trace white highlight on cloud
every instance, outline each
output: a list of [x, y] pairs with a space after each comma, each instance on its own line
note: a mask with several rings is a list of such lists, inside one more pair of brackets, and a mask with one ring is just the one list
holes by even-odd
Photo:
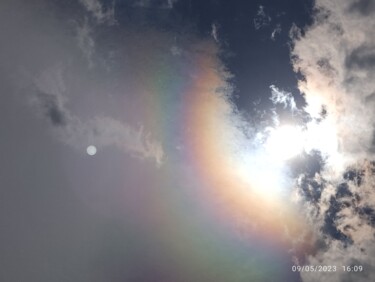
[[[312, 225], [316, 227], [317, 238], [325, 238], [315, 254], [309, 255], [306, 265], [336, 265], [340, 268], [344, 265], [363, 265], [366, 271], [359, 273], [348, 273], [341, 270], [334, 273], [302, 273], [303, 281], [370, 281], [375, 274], [375, 255], [374, 225], [366, 214], [360, 211], [366, 208], [374, 209], [375, 197], [375, 172], [374, 165], [364, 159], [374, 159], [375, 155], [375, 110], [375, 37], [370, 35], [375, 31], [375, 6], [372, 1], [362, 0], [341, 1], [337, 0], [317, 0], [315, 4], [316, 12], [313, 25], [302, 33], [295, 25], [290, 32], [293, 39], [292, 60], [295, 71], [301, 73], [304, 78], [299, 81], [299, 89], [304, 93], [307, 104], [305, 110], [314, 120], [307, 125], [308, 140], [329, 157], [322, 173], [316, 176], [323, 178], [324, 188], [317, 203], [305, 203]], [[349, 238], [353, 242], [348, 244], [323, 233], [321, 229], [324, 225], [327, 217], [333, 220], [332, 226]], [[343, 179], [343, 171], [354, 168], [361, 173], [361, 181]], [[339, 184], [345, 182], [352, 196], [337, 196]], [[331, 209], [337, 209], [337, 215], [327, 214]], [[337, 201], [337, 207], [333, 206], [333, 201]]]
[[270, 87], [272, 95], [270, 99], [275, 104], [282, 104], [286, 110], [286, 108], [289, 108], [292, 112], [292, 113], [296, 111], [297, 110], [296, 103], [292, 94], [288, 92], [278, 89], [275, 85], [271, 85]]
[[375, 19], [371, 16], [364, 16], [361, 11], [356, 5], [360, 5], [359, 1], [337, 1], [320, 0], [315, 3], [318, 11], [315, 17], [315, 23], [306, 32], [303, 37], [295, 27], [292, 31], [294, 42], [292, 54], [294, 69], [300, 72], [306, 79], [299, 82], [299, 88], [305, 95], [307, 105], [305, 109], [314, 119], [319, 116], [324, 106], [337, 132], [339, 153], [343, 155], [347, 162], [374, 156], [375, 102], [375, 62], [375, 37], [369, 36], [375, 29]]
[[310, 154], [314, 149], [320, 152], [324, 158], [327, 166], [332, 168], [333, 166], [338, 172], [342, 172], [344, 169], [343, 163], [342, 156], [339, 152], [339, 143], [337, 131], [334, 121], [331, 117], [327, 117], [321, 121], [314, 120], [306, 124], [305, 132], [306, 136], [305, 151]]

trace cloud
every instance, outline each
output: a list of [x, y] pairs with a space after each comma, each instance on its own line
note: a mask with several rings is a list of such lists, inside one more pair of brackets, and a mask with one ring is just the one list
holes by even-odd
[[261, 5], [260, 5], [258, 9], [257, 14], [254, 18], [253, 21], [255, 29], [258, 30], [265, 26], [269, 25], [271, 21], [271, 17], [267, 14], [265, 12], [265, 7]]
[[93, 58], [92, 58], [95, 52], [95, 42], [93, 38], [92, 31], [92, 29], [89, 24], [87, 18], [83, 21], [82, 25], [78, 25], [76, 30], [77, 34], [77, 40], [78, 46], [82, 52], [88, 63], [89, 68], [92, 68], [94, 65]]
[[105, 23], [111, 25], [115, 23], [115, 19], [114, 15], [115, 11], [115, 2], [113, 1], [111, 5], [111, 6], [106, 9], [103, 7], [102, 3], [98, 0], [79, 0], [80, 3], [85, 7], [88, 12], [90, 12], [98, 24], [102, 24]]
[[[305, 110], [312, 119], [320, 120], [314, 125], [318, 128], [328, 125], [329, 130], [323, 130], [336, 136], [330, 140], [337, 144], [329, 145], [332, 149], [321, 172], [316, 176], [323, 180], [319, 186], [305, 186], [297, 185], [300, 196], [306, 201], [305, 205], [308, 216], [316, 228], [316, 237], [324, 240], [317, 240], [317, 252], [308, 256], [306, 264], [317, 265], [337, 265], [340, 269], [335, 273], [302, 273], [303, 281], [367, 281], [375, 275], [374, 244], [374, 206], [375, 194], [373, 190], [374, 184], [374, 164], [365, 159], [374, 159], [375, 105], [374, 97], [375, 81], [375, 37], [369, 36], [375, 28], [374, 6], [372, 1], [361, 1], [317, 0], [315, 6], [314, 23], [303, 31], [294, 26], [290, 32], [293, 40], [292, 49], [292, 61], [295, 71], [301, 74], [303, 78], [299, 82], [299, 88], [306, 98]], [[366, 269], [363, 273], [346, 273], [342, 271], [341, 265], [364, 265]], [[318, 188], [322, 191], [314, 198], [306, 191], [317, 191]], [[321, 135], [323, 141], [326, 135]]]
[[171, 54], [174, 56], [180, 56], [182, 54], [183, 50], [179, 47], [176, 45], [172, 45], [172, 47], [170, 49]]
[[66, 117], [64, 112], [58, 102], [58, 99], [53, 95], [47, 93], [39, 92], [40, 93], [36, 93], [36, 97], [39, 103], [40, 103], [40, 107], [45, 111], [45, 115], [49, 118], [53, 125], [59, 126], [63, 126], [66, 125]]
[[368, 16], [375, 12], [375, 5], [374, 1], [370, 0], [358, 0], [351, 3], [351, 5], [349, 7], [349, 11], [359, 13], [364, 16]]
[[99, 116], [84, 122], [78, 120], [69, 126], [68, 130], [62, 133], [65, 142], [80, 149], [89, 144], [93, 144], [100, 149], [101, 148], [109, 146], [114, 146], [121, 150], [130, 154], [135, 157], [142, 159], [153, 159], [159, 167], [162, 163], [164, 155], [162, 147], [160, 143], [152, 139], [151, 134], [145, 132], [144, 128], [141, 125], [137, 130], [125, 123], [110, 117], [103, 116]]
[[[363, 253], [360, 248], [353, 246], [346, 247], [341, 243], [337, 241], [331, 241], [324, 252], [320, 252], [313, 257], [310, 257], [309, 264], [312, 265], [327, 265], [336, 266], [336, 272], [302, 272], [301, 275], [303, 281], [321, 281], [338, 282], [347, 281], [345, 282], [357, 281], [362, 282], [371, 281], [375, 270], [374, 265], [375, 262], [373, 258], [375, 253], [375, 249], [373, 247], [374, 241], [367, 242], [361, 247], [366, 247], [366, 254]], [[359, 272], [347, 272], [343, 270], [343, 266], [360, 266], [363, 270]]]
[[[364, 161], [352, 167], [348, 168], [341, 181], [336, 183], [328, 182], [322, 182], [320, 176], [316, 174], [315, 179], [309, 179], [319, 185], [321, 192], [318, 197], [314, 198], [307, 196], [305, 188], [299, 182], [300, 192], [305, 199], [305, 207], [309, 212], [311, 225], [315, 227], [317, 242], [317, 251], [307, 257], [306, 265], [335, 265], [338, 271], [333, 273], [315, 272], [311, 273], [303, 272], [302, 275], [303, 281], [369, 281], [375, 272], [375, 261], [374, 257], [375, 249], [375, 240], [374, 236], [375, 230], [375, 209], [373, 188], [375, 184], [375, 162]], [[352, 266], [354, 265], [363, 267], [363, 271], [354, 273], [350, 273], [343, 271], [343, 266]]]
[[134, 2], [133, 6], [135, 7], [161, 9], [173, 9], [173, 8], [175, 4], [178, 0], [164, 0], [160, 1], [148, 0], [138, 0]]
[[67, 122], [67, 114], [64, 108], [64, 100], [63, 95], [66, 90], [65, 85], [63, 79], [62, 68], [57, 66], [57, 67], [52, 68], [47, 71], [42, 73], [35, 81], [35, 94], [33, 97], [32, 101], [38, 108], [42, 110], [44, 115], [50, 120], [53, 125], [58, 126], [65, 126]]
[[280, 23], [279, 25], [278, 23], [275, 28], [272, 32], [271, 35], [271, 39], [274, 40], [276, 39], [276, 35], [280, 34], [282, 30], [281, 27]]
[[216, 23], [212, 23], [211, 28], [211, 34], [215, 41], [218, 42], [219, 42], [218, 37], [218, 24]]
[[307, 105], [305, 109], [311, 116], [317, 117], [324, 106], [328, 114], [333, 120], [338, 131], [339, 147], [340, 153], [348, 160], [354, 160], [358, 158], [373, 157], [374, 145], [375, 114], [373, 110], [375, 106], [374, 95], [375, 84], [374, 55], [375, 39], [368, 35], [375, 27], [375, 21], [373, 17], [364, 17], [355, 12], [350, 8], [354, 2], [350, 3], [322, 1], [317, 1], [317, 11], [314, 24], [306, 30], [305, 36], [300, 36], [295, 31], [293, 52], [292, 50], [294, 68], [304, 76], [305, 80], [301, 80], [299, 84], [300, 89], [305, 95]]
[[88, 62], [89, 68], [92, 68], [94, 65], [94, 60], [92, 59], [93, 55], [94, 57], [96, 44], [94, 38], [94, 32], [96, 25], [100, 25], [104, 24], [110, 26], [116, 24], [115, 15], [114, 17], [115, 9], [115, 1], [113, 1], [110, 7], [104, 8], [102, 4], [99, 0], [78, 0], [92, 16], [94, 18], [94, 22], [90, 21], [88, 17], [84, 15], [84, 19], [79, 21], [76, 27], [77, 40], [79, 48], [80, 48]]
[[85, 121], [80, 117], [70, 112], [66, 106], [67, 100], [67, 88], [64, 79], [64, 67], [60, 64], [51, 67], [41, 72], [34, 80], [35, 92], [31, 99], [32, 103], [36, 109], [40, 111], [42, 115], [46, 116], [53, 126], [61, 141], [79, 150], [83, 150], [88, 145], [93, 144], [99, 148], [114, 146], [119, 149], [136, 157], [143, 159], [154, 159], [157, 165], [161, 165], [163, 160], [164, 155], [162, 147], [160, 143], [152, 139], [151, 134], [146, 132], [141, 124], [137, 130], [122, 121], [113, 118], [108, 116], [94, 116]]
[[278, 89], [276, 86], [272, 85], [270, 87], [272, 95], [270, 99], [275, 105], [278, 104], [282, 104], [284, 107], [284, 109], [289, 108], [292, 113], [297, 110], [296, 103], [292, 94], [288, 92]]

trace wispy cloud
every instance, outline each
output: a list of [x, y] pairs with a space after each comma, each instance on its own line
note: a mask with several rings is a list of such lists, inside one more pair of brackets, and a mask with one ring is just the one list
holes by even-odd
[[270, 99], [275, 104], [281, 104], [285, 107], [283, 108], [288, 108], [290, 109], [292, 113], [297, 110], [296, 103], [292, 94], [288, 92], [278, 89], [275, 85], [271, 85], [270, 87], [272, 95]]
[[269, 25], [271, 21], [271, 17], [265, 12], [265, 7], [261, 5], [260, 5], [258, 9], [257, 13], [253, 20], [254, 26], [256, 30], [258, 30], [265, 26]]
[[104, 8], [102, 3], [98, 0], [79, 0], [80, 3], [85, 7], [87, 11], [91, 13], [91, 14], [98, 24], [102, 24], [105, 23], [111, 25], [115, 23], [115, 16], [114, 18], [115, 10], [115, 2], [113, 1], [110, 7]]
[[136, 157], [143, 159], [154, 159], [157, 165], [161, 165], [164, 155], [161, 144], [153, 139], [150, 133], [147, 133], [141, 125], [136, 129], [124, 122], [113, 118], [109, 116], [100, 115], [84, 120], [70, 111], [66, 105], [67, 101], [66, 88], [63, 75], [64, 71], [62, 65], [57, 65], [44, 70], [34, 79], [35, 93], [31, 96], [31, 100], [36, 110], [37, 110], [50, 121], [61, 141], [79, 150], [83, 151], [86, 146], [93, 144], [99, 148], [113, 146]]
[[78, 46], [82, 52], [88, 63], [88, 67], [91, 68], [95, 65], [94, 64], [93, 56], [95, 52], [95, 42], [93, 38], [92, 30], [88, 22], [87, 18], [85, 18], [85, 19], [81, 25], [78, 25], [76, 30], [77, 32], [77, 40]]
[[276, 36], [281, 33], [282, 29], [281, 30], [281, 25], [279, 24], [278, 23], [274, 29], [271, 34], [271, 38], [272, 40], [276, 40]]
[[215, 41], [218, 42], [219, 42], [218, 35], [218, 24], [216, 23], [212, 23], [211, 28], [211, 34]]

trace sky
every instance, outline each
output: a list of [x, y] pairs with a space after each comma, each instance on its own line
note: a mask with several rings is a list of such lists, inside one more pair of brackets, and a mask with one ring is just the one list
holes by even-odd
[[375, 2], [371, 0], [265, 0], [261, 1], [189, 0], [2, 0], [0, 4], [0, 207], [0, 281], [181, 282], [196, 282], [371, 281], [375, 275]]

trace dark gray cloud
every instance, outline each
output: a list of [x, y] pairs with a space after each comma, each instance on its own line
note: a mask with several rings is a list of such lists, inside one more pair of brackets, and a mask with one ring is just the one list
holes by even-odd
[[58, 103], [56, 96], [46, 93], [40, 92], [36, 94], [36, 96], [40, 104], [40, 106], [44, 111], [44, 113], [52, 123], [53, 125], [58, 126], [65, 126], [67, 122], [67, 118], [66, 115], [61, 107]]
[[375, 10], [375, 2], [371, 0], [357, 0], [350, 4], [349, 9], [350, 12], [358, 12], [362, 15], [364, 16], [368, 16], [372, 14]]
[[355, 49], [347, 56], [346, 61], [346, 66], [349, 68], [361, 69], [365, 71], [372, 71], [375, 67], [375, 46], [367, 46], [363, 45]]

